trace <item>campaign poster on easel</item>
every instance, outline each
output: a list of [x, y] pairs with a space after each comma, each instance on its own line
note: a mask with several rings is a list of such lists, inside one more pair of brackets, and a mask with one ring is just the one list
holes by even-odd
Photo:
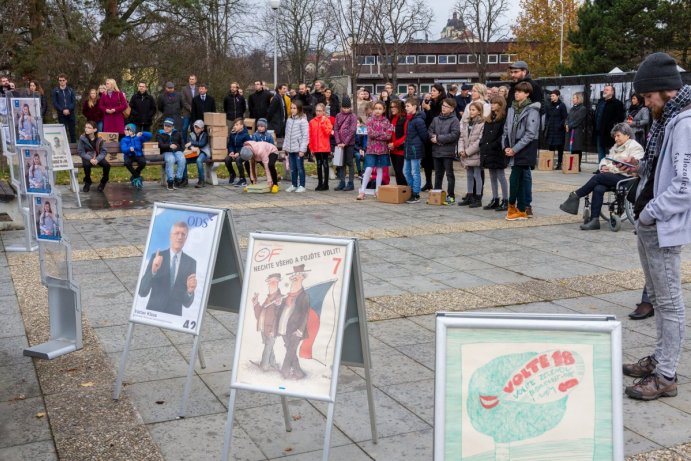
[[11, 106], [10, 115], [13, 121], [14, 127], [15, 142], [17, 146], [40, 146], [42, 142], [42, 127], [40, 99], [36, 98], [11, 98]]
[[53, 171], [74, 170], [73, 161], [65, 128], [62, 124], [45, 124], [43, 127], [43, 133], [45, 139], [52, 149], [52, 159], [51, 157]]
[[156, 203], [154, 209], [129, 321], [199, 335], [203, 313], [210, 287], [212, 266], [216, 258], [217, 245], [224, 214], [224, 210], [174, 204]]
[[353, 246], [352, 240], [267, 234], [251, 234], [248, 251], [231, 385], [233, 387], [327, 401], [334, 401], [350, 275]]
[[36, 232], [36, 240], [43, 241], [54, 243], [58, 243], [62, 240], [63, 232], [63, 223], [62, 208], [60, 198], [56, 196], [34, 196], [32, 201]]
[[19, 161], [21, 165], [22, 173], [26, 187], [26, 192], [30, 194], [43, 194], [50, 195], [53, 189], [53, 175], [49, 173], [49, 166], [50, 158], [47, 148], [31, 147], [33, 148], [22, 147], [18, 149], [19, 151]]

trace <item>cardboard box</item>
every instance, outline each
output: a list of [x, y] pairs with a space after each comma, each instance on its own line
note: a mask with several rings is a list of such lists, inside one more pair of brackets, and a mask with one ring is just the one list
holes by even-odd
[[144, 143], [143, 144], [143, 150], [158, 149], [158, 142], [146, 142]]
[[227, 147], [227, 138], [225, 137], [211, 137], [209, 141], [210, 146], [212, 150], [217, 149], [226, 149]]
[[98, 137], [99, 137], [105, 140], [103, 141], [110, 142], [119, 142], [119, 134], [115, 132], [98, 132]]
[[251, 136], [252, 135], [253, 135], [255, 131], [256, 127], [256, 120], [252, 118], [246, 118], [248, 119], [244, 119], [244, 125], [248, 130]]
[[224, 161], [228, 154], [227, 150], [228, 149], [225, 148], [221, 149], [212, 149], [211, 152], [211, 159], [214, 161]]
[[565, 152], [563, 156], [562, 169], [563, 174], [579, 174], [579, 159], [578, 155], [570, 154]]
[[204, 121], [205, 125], [221, 127], [226, 127], [226, 113], [220, 113], [204, 112]]
[[538, 156], [538, 164], [537, 169], [540, 171], [549, 171], [553, 170], [554, 164], [554, 152], [545, 150], [540, 150]]
[[208, 132], [211, 137], [222, 137], [227, 138], [229, 133], [228, 127], [224, 125], [225, 126], [210, 126], [206, 128]]
[[385, 203], [399, 204], [403, 203], [410, 198], [411, 194], [411, 190], [409, 186], [387, 185], [382, 185], [379, 189], [377, 195], [377, 201]]
[[157, 147], [155, 148], [147, 149], [143, 149], [143, 152], [144, 156], [156, 156], [161, 155], [160, 149]]
[[430, 190], [428, 197], [427, 204], [432, 205], [444, 205], [446, 200], [446, 192], [442, 190]]

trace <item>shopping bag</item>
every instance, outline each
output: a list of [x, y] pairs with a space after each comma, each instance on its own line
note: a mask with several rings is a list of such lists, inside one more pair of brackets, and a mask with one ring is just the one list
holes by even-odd
[[343, 166], [344, 158], [344, 151], [343, 147], [336, 146], [334, 150], [333, 156], [333, 160], [332, 162], [333, 166]]

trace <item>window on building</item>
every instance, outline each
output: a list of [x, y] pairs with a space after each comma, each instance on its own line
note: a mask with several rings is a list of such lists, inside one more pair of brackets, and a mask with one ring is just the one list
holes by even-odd
[[490, 54], [486, 56], [487, 62], [489, 64], [497, 64], [498, 62], [498, 56], [495, 54]]
[[458, 64], [467, 64], [468, 62], [468, 55], [462, 54], [460, 55], [458, 55]]
[[511, 55], [507, 54], [501, 54], [499, 57], [500, 63], [504, 64], [513, 62], [511, 59]]
[[375, 94], [374, 93], [374, 86], [370, 84], [359, 84], [361, 85], [357, 85], [357, 89], [363, 88], [370, 92], [371, 95]]
[[476, 63], [477, 59], [477, 56], [473, 54], [468, 54], [467, 57], [467, 63], [470, 64]]
[[417, 55], [417, 60], [418, 64], [436, 64], [436, 55], [419, 55], [418, 57]]
[[420, 87], [419, 94], [421, 94], [432, 92], [431, 91], [432, 84], [420, 84], [419, 89]]
[[393, 61], [393, 56], [385, 56], [387, 57], [381, 56], [377, 56], [377, 62], [380, 64], [384, 64], [385, 60], [386, 62], [386, 64], [391, 64]]
[[378, 95], [385, 89], [385, 85], [383, 84], [377, 84], [375, 88], [376, 92], [377, 96]]
[[400, 94], [407, 94], [407, 85], [405, 84], [399, 84], [397, 87], [397, 93]]
[[405, 65], [411, 65], [415, 64], [416, 60], [414, 55], [404, 55], [398, 57], [398, 64]]
[[456, 64], [456, 55], [439, 55], [438, 58], [438, 63], [441, 64]]
[[359, 56], [358, 59], [359, 64], [366, 65], [374, 65], [375, 63], [375, 56]]

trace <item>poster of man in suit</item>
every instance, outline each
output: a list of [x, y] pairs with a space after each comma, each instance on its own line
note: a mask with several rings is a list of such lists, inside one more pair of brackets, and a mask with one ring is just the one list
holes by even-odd
[[218, 225], [219, 215], [201, 212], [163, 207], [156, 205], [145, 252], [142, 262], [130, 320], [189, 332], [197, 332], [203, 310], [202, 304], [210, 277], [208, 273], [214, 258], [212, 256], [215, 232]]
[[252, 387], [270, 392], [280, 391], [324, 399], [329, 396], [334, 367], [342, 310], [346, 309], [344, 285], [347, 263], [346, 246], [331, 243], [279, 241], [252, 237], [250, 243], [246, 273], [246, 288], [243, 292], [240, 314], [241, 320], [237, 341], [238, 346], [235, 382], [245, 387]]

